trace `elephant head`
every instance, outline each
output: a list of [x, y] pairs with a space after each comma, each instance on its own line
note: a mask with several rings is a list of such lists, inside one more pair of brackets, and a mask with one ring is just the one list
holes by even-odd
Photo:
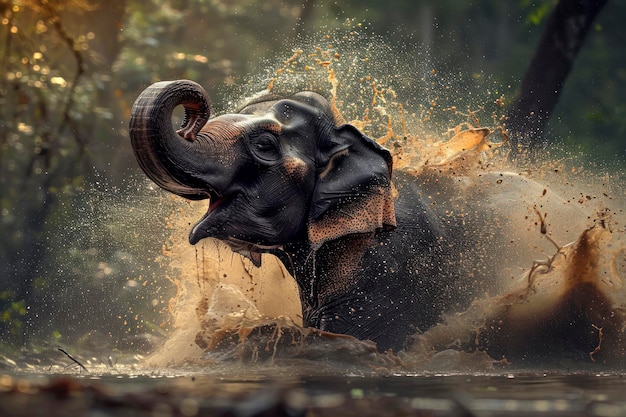
[[[287, 99], [261, 101], [246, 107], [236, 114], [228, 114], [210, 118], [210, 101], [203, 88], [191, 80], [154, 83], [140, 95], [133, 106], [130, 124], [130, 134], [135, 155], [141, 167], [154, 182], [166, 190], [189, 199], [211, 199], [208, 210], [192, 229], [189, 238], [192, 245], [207, 237], [217, 238], [229, 244], [233, 250], [250, 258], [256, 266], [260, 265], [262, 252], [279, 252], [304, 241], [311, 251], [318, 251], [325, 243], [350, 235], [368, 234], [395, 226], [395, 217], [391, 192], [392, 159], [388, 151], [350, 125], [337, 123], [340, 119], [322, 96], [311, 92], [298, 93]], [[180, 129], [174, 130], [171, 119], [174, 108], [180, 105], [184, 106], [185, 116]]]

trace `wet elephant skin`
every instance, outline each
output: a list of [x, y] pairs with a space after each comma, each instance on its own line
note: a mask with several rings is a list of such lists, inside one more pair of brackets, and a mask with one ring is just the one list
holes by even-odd
[[[322, 96], [306, 91], [286, 99], [266, 98], [245, 107], [238, 113], [210, 117], [210, 101], [204, 89], [190, 80], [155, 83], [144, 91], [134, 104], [130, 124], [131, 143], [140, 166], [153, 181], [166, 190], [190, 199], [211, 199], [207, 212], [192, 229], [189, 240], [193, 244], [205, 238], [220, 239], [258, 266], [261, 262], [261, 253], [272, 253], [279, 258], [298, 282], [304, 325], [374, 341], [380, 350], [399, 350], [406, 347], [411, 335], [435, 324], [443, 311], [455, 308], [460, 293], [467, 300], [471, 291], [458, 285], [459, 270], [454, 257], [463, 241], [455, 233], [456, 225], [442, 222], [429, 207], [414, 175], [402, 172], [392, 173], [392, 159], [389, 152], [342, 119]], [[176, 131], [171, 125], [172, 110], [181, 104], [185, 109], [185, 117], [181, 128]]]

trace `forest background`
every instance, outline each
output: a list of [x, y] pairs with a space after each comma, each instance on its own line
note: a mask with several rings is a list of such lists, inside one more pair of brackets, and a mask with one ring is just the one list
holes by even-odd
[[[513, 98], [539, 42], [544, 26], [557, 1], [499, 0], [452, 1], [414, 0], [257, 0], [0, 0], [0, 247], [0, 351], [10, 352], [33, 343], [87, 343], [118, 347], [136, 342], [139, 335], [163, 336], [168, 328], [162, 317], [176, 286], [163, 277], [162, 261], [167, 234], [164, 226], [168, 203], [159, 191], [128, 179], [141, 177], [130, 147], [127, 126], [133, 101], [146, 86], [160, 80], [187, 78], [203, 84], [216, 104], [231, 100], [232, 86], [244, 84], [253, 75], [278, 69], [302, 40], [363, 22], [368, 31], [404, 55], [428, 60], [425, 68], [457, 75], [469, 81], [501, 86], [506, 104]], [[626, 156], [626, 31], [622, 22], [626, 16], [626, 0], [610, 0], [591, 27], [548, 126], [545, 137], [595, 163], [620, 166]], [[135, 204], [139, 198], [155, 204]]]

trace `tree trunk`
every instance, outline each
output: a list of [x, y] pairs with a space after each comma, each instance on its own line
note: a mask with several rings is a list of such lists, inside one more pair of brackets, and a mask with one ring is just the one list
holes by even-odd
[[546, 126], [558, 100], [565, 82], [592, 22], [609, 0], [560, 0], [549, 17], [539, 45], [522, 81], [519, 93], [514, 103], [508, 111], [506, 124], [513, 149], [512, 156], [528, 153], [533, 154], [540, 146]]

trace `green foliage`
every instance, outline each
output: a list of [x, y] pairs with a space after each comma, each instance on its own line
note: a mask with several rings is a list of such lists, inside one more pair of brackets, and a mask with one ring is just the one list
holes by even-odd
[[10, 290], [7, 290], [0, 292], [0, 323], [6, 328], [6, 332], [13, 337], [19, 337], [23, 331], [25, 325], [24, 321], [24, 317], [26, 314], [26, 305], [25, 300], [17, 300], [14, 292]]
[[526, 18], [526, 22], [534, 26], [538, 26], [542, 24], [548, 16], [551, 11], [557, 3], [557, 0], [546, 0], [538, 2], [534, 2], [529, 0], [524, 0], [520, 3], [524, 9], [528, 10]]

